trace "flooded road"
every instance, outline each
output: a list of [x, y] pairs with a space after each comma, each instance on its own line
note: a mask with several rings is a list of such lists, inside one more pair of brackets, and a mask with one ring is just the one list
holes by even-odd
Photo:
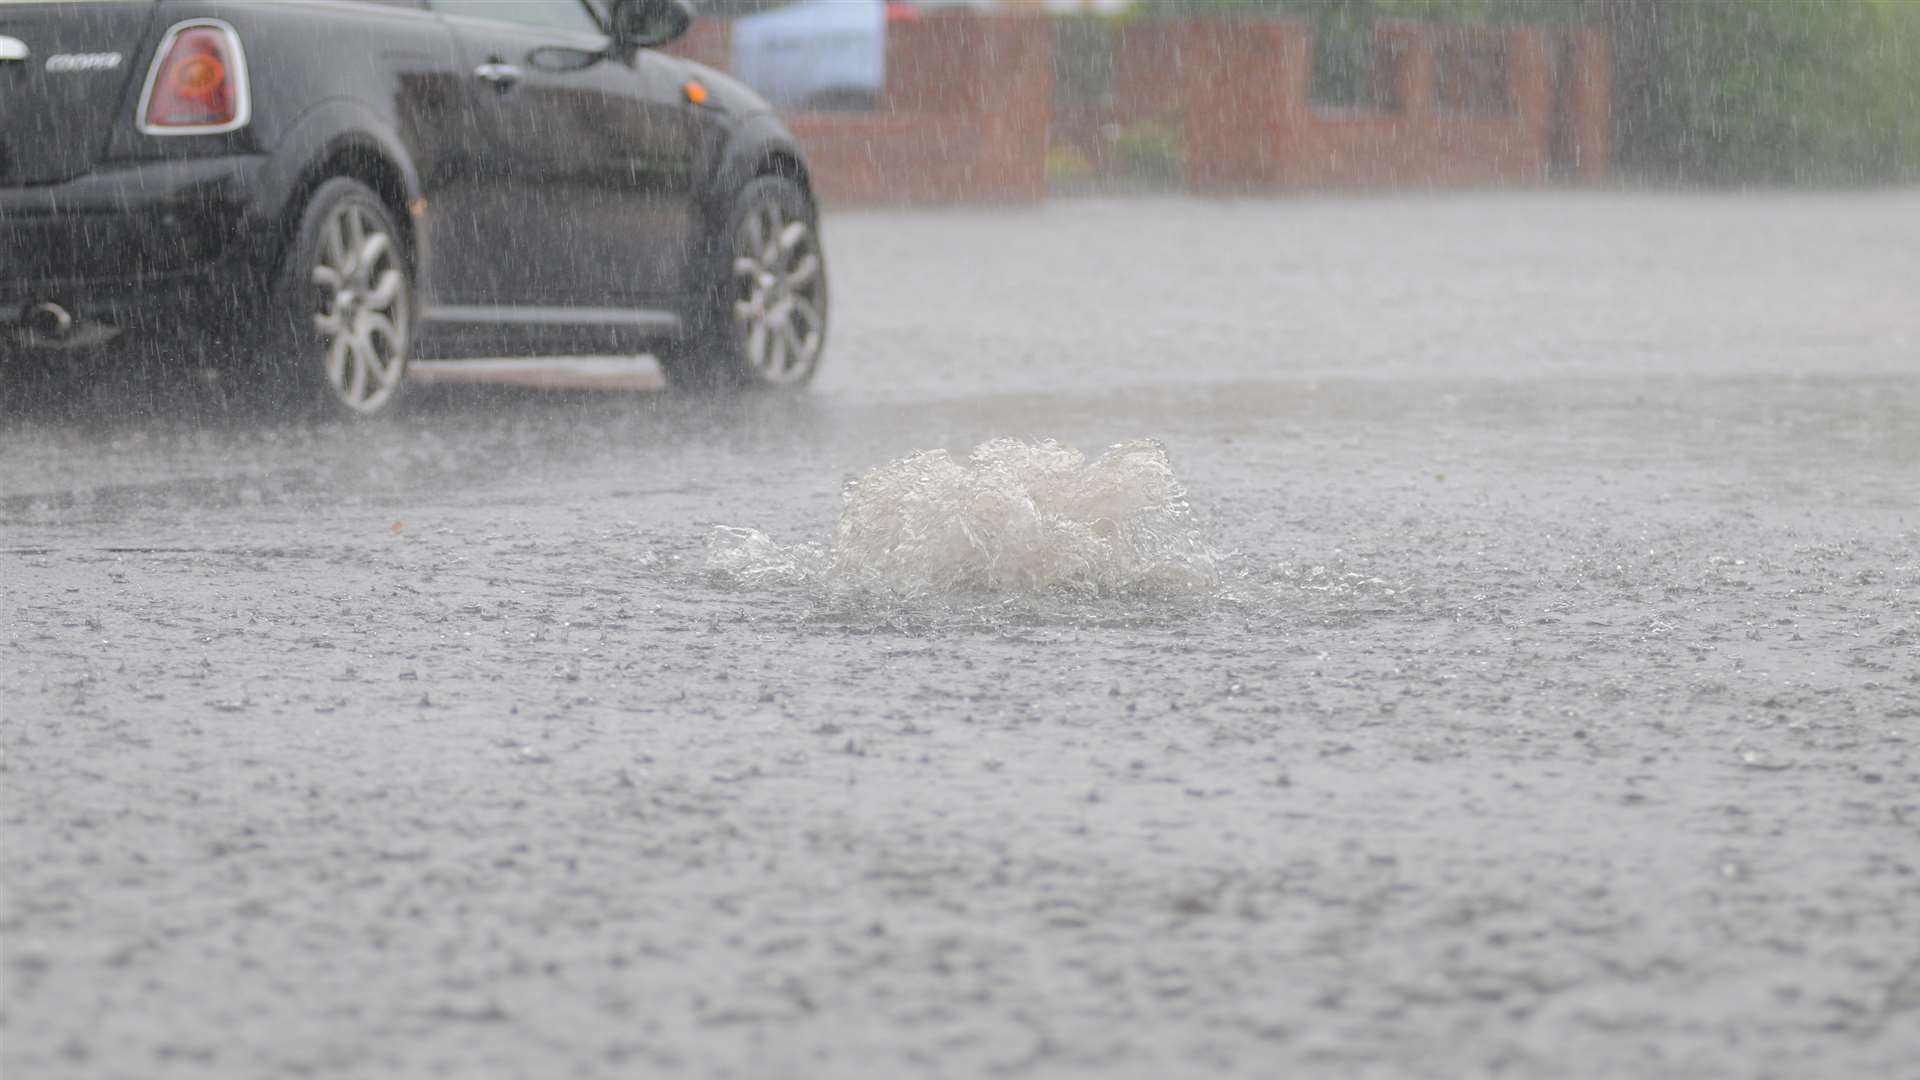
[[[826, 368], [809, 396], [714, 405], [665, 395], [433, 387], [395, 421], [351, 427], [151, 407], [147, 387], [111, 385], [59, 418], [10, 408], [0, 445], [0, 847], [4, 1072], [10, 1077], [1251, 1075], [1912, 1076], [1920, 1054], [1920, 271], [1920, 196], [1544, 195], [1259, 202], [1092, 201], [1003, 213], [842, 213], [827, 221], [839, 312]], [[1124, 440], [1157, 440], [1211, 552], [1204, 589], [1034, 588], [1004, 576], [966, 593], [881, 588], [820, 569], [742, 574], [717, 526], [830, 559], [846, 483], [924, 449], [966, 453], [993, 438], [1052, 439], [1092, 457]]]

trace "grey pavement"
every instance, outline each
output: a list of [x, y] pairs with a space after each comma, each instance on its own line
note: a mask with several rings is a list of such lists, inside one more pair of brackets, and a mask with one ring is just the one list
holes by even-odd
[[[826, 370], [806, 397], [713, 404], [658, 394], [429, 387], [401, 418], [357, 427], [187, 406], [203, 388], [114, 381], [58, 413], [6, 405], [0, 433], [0, 1073], [24, 1077], [1227, 1076], [1920, 1077], [1920, 193], [1707, 195], [1617, 192], [1209, 201], [1071, 201], [1027, 211], [834, 213], [826, 223], [838, 312]], [[847, 480], [913, 452], [1006, 436], [1099, 448], [1139, 437], [1162, 443], [1219, 555], [1217, 586], [1201, 595], [891, 594], [815, 577], [752, 581], [707, 572], [713, 527], [756, 528], [783, 545], [828, 544]]]

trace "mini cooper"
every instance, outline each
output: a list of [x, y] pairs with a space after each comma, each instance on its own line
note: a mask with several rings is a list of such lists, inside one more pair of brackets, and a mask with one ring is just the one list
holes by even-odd
[[37, 364], [216, 363], [258, 380], [276, 397], [360, 417], [383, 413], [401, 400], [414, 358], [654, 353], [672, 385], [716, 389], [804, 386], [820, 366], [829, 310], [824, 255], [807, 163], [791, 134], [760, 97], [723, 74], [655, 50], [684, 33], [693, 15], [679, 0], [0, 0], [0, 380], [19, 380]]

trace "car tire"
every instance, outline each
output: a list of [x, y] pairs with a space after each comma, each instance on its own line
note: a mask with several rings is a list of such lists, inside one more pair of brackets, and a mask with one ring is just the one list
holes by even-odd
[[686, 339], [660, 352], [659, 359], [670, 384], [679, 390], [737, 392], [745, 390], [792, 391], [806, 386], [816, 375], [826, 343], [828, 312], [827, 277], [815, 206], [798, 184], [783, 176], [759, 176], [739, 191], [706, 280], [710, 283]]
[[257, 355], [259, 373], [273, 383], [268, 392], [301, 408], [359, 420], [393, 412], [407, 387], [415, 295], [406, 241], [391, 211], [373, 190], [354, 178], [337, 177], [320, 184], [306, 204], [275, 283], [270, 338]]

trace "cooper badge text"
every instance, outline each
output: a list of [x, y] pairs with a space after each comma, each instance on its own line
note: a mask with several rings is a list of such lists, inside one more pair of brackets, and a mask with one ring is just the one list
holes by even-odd
[[45, 70], [50, 73], [60, 73], [113, 70], [121, 65], [123, 57], [119, 52], [57, 54], [49, 56], [45, 64]]

